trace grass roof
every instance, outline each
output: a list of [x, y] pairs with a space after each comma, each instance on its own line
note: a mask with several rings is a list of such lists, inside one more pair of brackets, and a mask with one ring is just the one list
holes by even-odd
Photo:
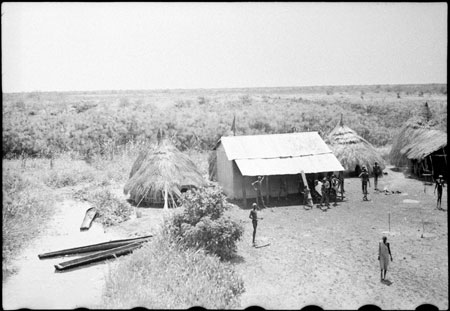
[[411, 118], [406, 122], [393, 142], [392, 148], [390, 154], [391, 163], [396, 166], [403, 166], [407, 164], [409, 159], [416, 159], [420, 160], [437, 150], [442, 148], [447, 145], [447, 134], [436, 129], [437, 121], [432, 119], [432, 115], [427, 103], [425, 103], [419, 111]]
[[185, 154], [181, 153], [169, 140], [161, 140], [159, 143], [141, 152], [132, 167], [130, 174], [130, 178], [124, 187], [124, 194], [130, 193], [130, 197], [135, 203], [144, 202], [161, 203], [167, 189], [168, 199], [172, 201], [181, 195], [180, 189], [184, 186], [193, 186], [198, 187], [204, 185], [205, 181], [201, 173], [192, 160]]
[[360, 136], [353, 130], [344, 124], [342, 114], [341, 119], [335, 128], [331, 131], [326, 140], [330, 148], [341, 163], [344, 168], [348, 171], [353, 171], [358, 164], [361, 167], [366, 166], [370, 173], [375, 162], [378, 162], [379, 166], [383, 169], [385, 168], [385, 161], [373, 146], [366, 140]]

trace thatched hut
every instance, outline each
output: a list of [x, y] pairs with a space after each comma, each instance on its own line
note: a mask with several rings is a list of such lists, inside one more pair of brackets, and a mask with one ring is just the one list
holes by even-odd
[[383, 171], [385, 167], [385, 161], [373, 146], [373, 145], [363, 138], [350, 128], [343, 123], [343, 115], [335, 128], [330, 133], [327, 137], [326, 140], [330, 148], [345, 169], [345, 173], [350, 175], [354, 174], [358, 175], [360, 172], [363, 166], [366, 166], [370, 174], [372, 173], [372, 168], [375, 162], [377, 162]]
[[130, 194], [130, 199], [139, 206], [143, 205], [159, 207], [176, 207], [176, 202], [182, 192], [193, 187], [197, 187], [205, 185], [205, 181], [201, 173], [194, 163], [189, 157], [178, 150], [170, 141], [159, 139], [157, 144], [141, 152], [131, 168], [130, 177], [124, 188], [124, 194]]
[[437, 121], [432, 119], [432, 115], [427, 103], [425, 103], [415, 116], [409, 119], [401, 129], [397, 137], [395, 137], [390, 154], [390, 159], [393, 165], [397, 167], [406, 167], [410, 169], [412, 173], [420, 177], [426, 177], [433, 176], [435, 179], [440, 174], [446, 175], [447, 169], [447, 133], [437, 129]]

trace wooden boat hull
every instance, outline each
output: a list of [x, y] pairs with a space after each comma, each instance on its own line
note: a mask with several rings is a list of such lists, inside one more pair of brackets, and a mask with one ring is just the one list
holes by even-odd
[[97, 215], [97, 209], [93, 207], [87, 210], [83, 221], [80, 228], [80, 231], [84, 231], [89, 230], [91, 226], [93, 221]]
[[130, 243], [130, 244], [115, 248], [95, 253], [90, 255], [75, 259], [64, 262], [54, 265], [58, 271], [66, 270], [85, 265], [103, 260], [115, 258], [120, 256], [125, 255], [142, 246], [142, 243], [138, 242]]
[[116, 240], [95, 244], [79, 247], [50, 252], [38, 255], [39, 259], [44, 259], [49, 258], [84, 253], [108, 250], [127, 245], [136, 242], [143, 243], [153, 236], [151, 235], [135, 238]]

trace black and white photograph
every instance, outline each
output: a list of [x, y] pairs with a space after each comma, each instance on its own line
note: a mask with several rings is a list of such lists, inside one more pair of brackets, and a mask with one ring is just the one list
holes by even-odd
[[2, 137], [2, 310], [33, 309], [189, 309], [197, 306], [205, 309], [322, 310], [368, 309], [383, 310], [449, 310], [447, 94], [448, 2], [1, 2]]

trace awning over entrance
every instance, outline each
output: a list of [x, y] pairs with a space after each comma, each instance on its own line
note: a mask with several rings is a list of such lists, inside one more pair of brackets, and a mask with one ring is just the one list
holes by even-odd
[[259, 176], [281, 175], [300, 174], [302, 170], [306, 173], [314, 173], [338, 171], [343, 171], [345, 170], [335, 156], [331, 153], [327, 153], [323, 154], [317, 154], [308, 156], [258, 159], [236, 159], [235, 161], [243, 176]]

